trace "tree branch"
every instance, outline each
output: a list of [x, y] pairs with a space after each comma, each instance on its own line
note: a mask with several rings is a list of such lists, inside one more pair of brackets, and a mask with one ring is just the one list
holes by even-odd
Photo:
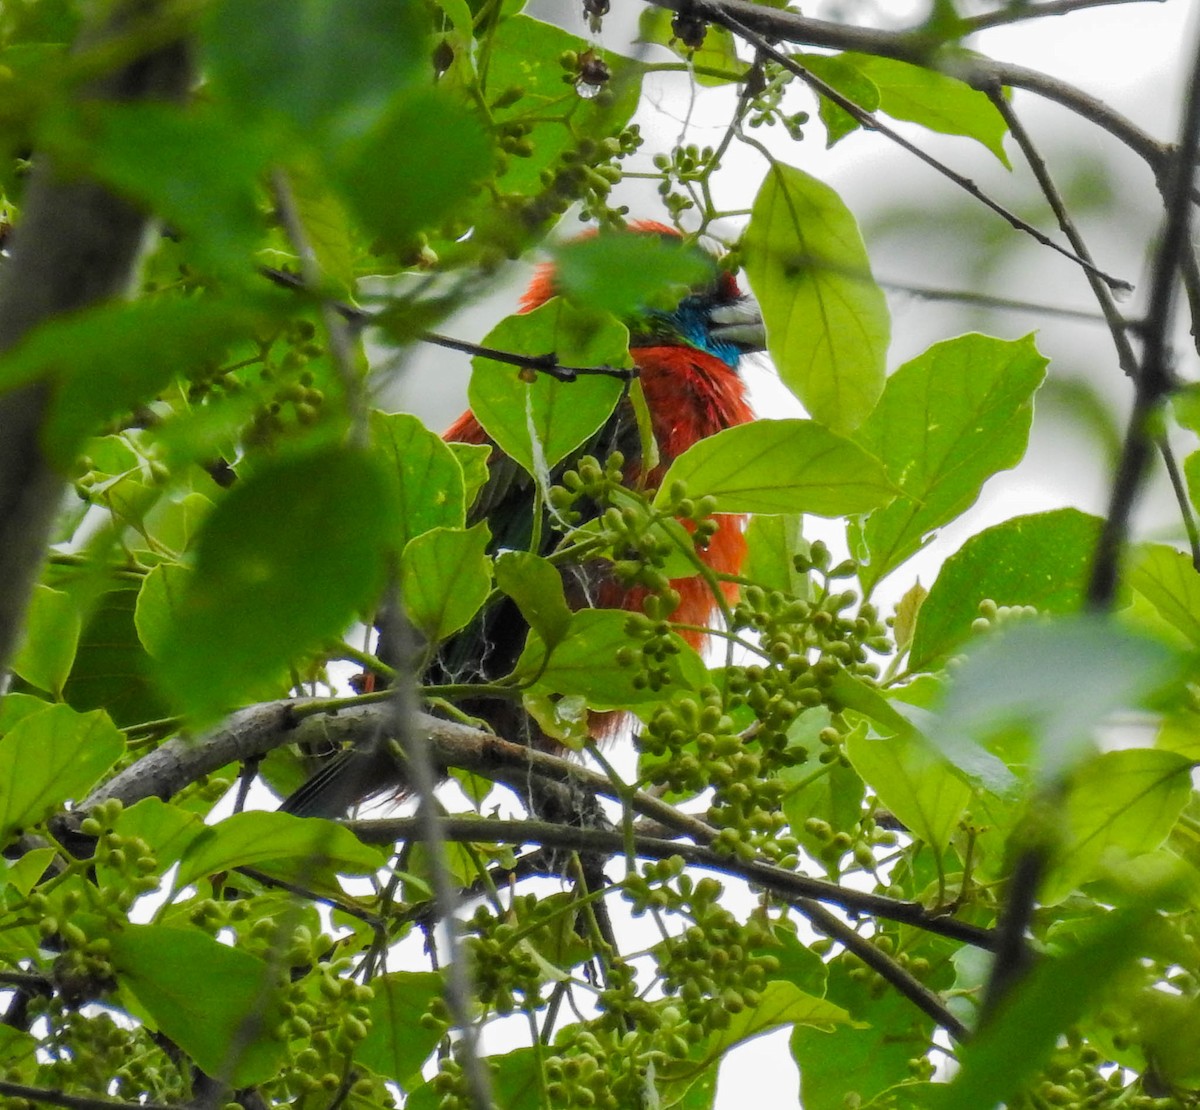
[[1177, 151], [1164, 181], [1165, 217], [1151, 275], [1149, 304], [1143, 336], [1143, 354], [1136, 382], [1134, 405], [1113, 485], [1109, 508], [1098, 542], [1087, 592], [1087, 603], [1093, 609], [1108, 610], [1114, 602], [1119, 573], [1119, 561], [1128, 537], [1132, 511], [1142, 488], [1154, 438], [1154, 425], [1159, 409], [1174, 384], [1170, 360], [1170, 331], [1181, 272], [1188, 254], [1194, 172], [1200, 145], [1200, 38], [1189, 78]]
[[805, 17], [791, 10], [778, 9], [742, 0], [645, 0], [651, 4], [678, 12], [691, 14], [725, 25], [723, 15], [730, 14], [745, 26], [774, 41], [870, 54], [922, 65], [932, 65], [981, 91], [1005, 85], [1025, 89], [1062, 105], [1112, 134], [1146, 161], [1157, 175], [1169, 157], [1169, 148], [1102, 101], [1072, 85], [1035, 70], [986, 58], [979, 54], [941, 50], [942, 44], [919, 31], [893, 32], [848, 25]]
[[1039, 4], [1031, 4], [1025, 7], [1006, 7], [959, 20], [958, 27], [963, 37], [988, 29], [1043, 18], [1065, 15], [1086, 9], [1147, 2], [1163, 3], [1165, 0], [1049, 0]]
[[[44, 156], [37, 159], [20, 220], [11, 238], [10, 257], [0, 265], [0, 354], [11, 349], [39, 325], [59, 315], [120, 295], [130, 286], [149, 221], [146, 214], [94, 182], [58, 176], [53, 163]], [[64, 478], [43, 451], [41, 433], [53, 387], [44, 379], [0, 395], [0, 674], [4, 673], [16, 643], [30, 594], [39, 573], [65, 484]], [[184, 43], [174, 43], [148, 52], [82, 91], [89, 98], [106, 100], [183, 99], [192, 73]], [[138, 18], [153, 19], [154, 9], [140, 17], [141, 5], [126, 5], [103, 27], [88, 33], [80, 46], [131, 32]]]
[[[659, 860], [679, 856], [687, 863], [733, 876], [763, 887], [788, 901], [814, 900], [834, 905], [853, 913], [885, 918], [990, 951], [996, 943], [993, 931], [943, 915], [933, 914], [920, 904], [851, 889], [755, 860], [744, 860], [717, 852], [710, 847], [635, 833], [632, 846], [638, 857]], [[452, 817], [443, 819], [443, 836], [457, 842], [536, 844], [543, 847], [616, 856], [625, 853], [626, 844], [623, 830], [585, 828], [546, 822], [475, 817]], [[364, 843], [384, 844], [420, 836], [417, 819], [405, 817], [343, 822]]]

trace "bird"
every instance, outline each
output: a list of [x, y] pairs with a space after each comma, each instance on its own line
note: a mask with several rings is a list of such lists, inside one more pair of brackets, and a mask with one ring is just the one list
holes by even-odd
[[[643, 389], [659, 459], [649, 472], [642, 474], [640, 438], [631, 402], [623, 399], [603, 427], [551, 472], [552, 480], [588, 454], [602, 461], [616, 450], [623, 458], [624, 483], [654, 490], [673, 461], [702, 439], [755, 418], [739, 368], [744, 355], [766, 349], [765, 330], [756, 300], [740, 287], [734, 273], [714, 267], [712, 279], [687, 291], [672, 309], [642, 310], [624, 321], [630, 332], [630, 354]], [[533, 478], [500, 450], [469, 408], [442, 434], [445, 441], [490, 446], [488, 479], [468, 514], [467, 525], [488, 521], [493, 551], [526, 549], [540, 536], [539, 554], [548, 554], [561, 539], [548, 508], [541, 528], [534, 528], [535, 488]], [[501, 596], [438, 648], [422, 678], [427, 685], [494, 681], [513, 671], [529, 630], [514, 602]], [[406, 790], [391, 754], [350, 750], [334, 756], [282, 804], [282, 810], [300, 816], [339, 817], [351, 806], [378, 795], [404, 796]], [[622, 583], [597, 559], [564, 574], [568, 604], [639, 611], [647, 588]], [[515, 702], [479, 698], [460, 703], [459, 709], [486, 722], [499, 736], [553, 750], [557, 746]], [[695, 648], [703, 648], [705, 628], [713, 621], [720, 606], [705, 579], [696, 576], [670, 582], [680, 600], [670, 619], [685, 627], [680, 635]], [[738, 575], [746, 554], [743, 515], [719, 514], [707, 544], [697, 553], [719, 575]], [[530, 313], [559, 293], [555, 264], [542, 263], [519, 301], [519, 313]], [[681, 233], [656, 221], [633, 221], [623, 233], [677, 242]], [[600, 736], [613, 732], [621, 714], [594, 715], [590, 731]], [[397, 662], [384, 625], [376, 653], [385, 662]], [[726, 580], [720, 585], [729, 602], [736, 601], [737, 584]]]

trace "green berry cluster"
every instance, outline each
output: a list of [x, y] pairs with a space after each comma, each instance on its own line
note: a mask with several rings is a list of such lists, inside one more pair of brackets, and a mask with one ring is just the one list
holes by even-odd
[[479, 1002], [501, 1016], [519, 1009], [535, 1010], [543, 1004], [544, 966], [539, 960], [530, 938], [551, 915], [559, 913], [559, 905], [550, 899], [540, 900], [531, 894], [516, 897], [508, 911], [501, 917], [484, 905], [478, 906], [467, 925], [471, 935], [464, 938], [464, 948], [471, 962], [475, 995]]
[[1164, 1110], [1182, 1105], [1174, 1098], [1149, 1094], [1142, 1090], [1140, 1081], [1134, 1080], [1122, 1069], [1108, 1066], [1101, 1052], [1095, 1047], [1085, 1043], [1077, 1030], [1071, 1029], [1057, 1049], [1036, 1083], [1028, 1090], [1011, 1102], [1015, 1110], [1042, 1110], [1046, 1107], [1086, 1110], [1110, 1107], [1135, 1108], [1139, 1110]]
[[[820, 845], [816, 852], [817, 858], [831, 868], [836, 868], [847, 853], [851, 854], [856, 867], [865, 872], [876, 872], [879, 862], [878, 849], [894, 847], [898, 842], [897, 834], [891, 830], [879, 828], [869, 806], [853, 828], [835, 831], [828, 821], [818, 817], [809, 817], [804, 824], [804, 832]], [[826, 733], [832, 732], [837, 735], [835, 729], [822, 730], [821, 739], [825, 741]], [[903, 891], [895, 892], [897, 897], [904, 897]], [[832, 749], [825, 749], [823, 756]]]
[[784, 127], [791, 139], [798, 142], [803, 140], [803, 128], [809, 121], [809, 113], [805, 111], [790, 113], [784, 110], [782, 102], [791, 80], [790, 75], [772, 63], [765, 63], [757, 73], [747, 123], [753, 129], [778, 124]]
[[[697, 206], [690, 192], [691, 187], [707, 180], [720, 164], [716, 150], [709, 146], [701, 148], [696, 143], [677, 146], [669, 153], [659, 153], [654, 156], [653, 165], [662, 177], [657, 189], [672, 219], [678, 221], [682, 213]], [[684, 191], [680, 191], [676, 186], [682, 187]]]
[[[37, 1081], [38, 1085], [62, 1092], [90, 1095], [103, 1090], [113, 1097], [134, 1101], [144, 1097], [161, 1102], [177, 1102], [186, 1099], [191, 1093], [189, 1080], [164, 1048], [155, 1042], [153, 1035], [143, 1026], [128, 1027], [115, 1021], [108, 1012], [58, 1011], [48, 1008], [42, 1016], [47, 1020], [48, 1032], [38, 1047], [45, 1056]], [[15, 1102], [5, 1101], [4, 1110], [15, 1110]]]
[[693, 923], [680, 934], [667, 939], [653, 949], [665, 995], [679, 1000], [685, 1022], [706, 1032], [727, 1028], [733, 1015], [761, 1003], [761, 992], [769, 975], [779, 968], [775, 957], [757, 951], [771, 942], [770, 930], [758, 914], [742, 923], [720, 904], [724, 887], [709, 876], [696, 881], [683, 871], [683, 860], [676, 858], [647, 865], [643, 873], [626, 878], [623, 889], [635, 917], [651, 910], [676, 912]]
[[1012, 621], [1027, 619], [1038, 615], [1038, 611], [1035, 607], [1027, 605], [999, 606], [993, 599], [985, 598], [978, 605], [979, 616], [972, 622], [971, 629], [976, 633], [986, 632]]

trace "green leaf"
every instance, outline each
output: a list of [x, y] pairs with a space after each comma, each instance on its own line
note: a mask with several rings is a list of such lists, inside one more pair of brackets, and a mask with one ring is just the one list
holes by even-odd
[[405, 413], [389, 414], [376, 411], [370, 417], [372, 448], [384, 459], [388, 476], [396, 490], [397, 518], [396, 548], [401, 551], [409, 540], [436, 527], [461, 528], [465, 523], [463, 469], [450, 446], [423, 425], [417, 417]]
[[760, 1001], [753, 1007], [747, 1006], [733, 1015], [727, 1027], [710, 1035], [686, 1059], [668, 1059], [655, 1069], [656, 1087], [664, 1105], [673, 1105], [701, 1075], [719, 1063], [733, 1047], [773, 1029], [788, 1025], [809, 1026], [819, 1029], [855, 1024], [845, 1009], [826, 999], [809, 994], [789, 982], [776, 980], [767, 982], [760, 993]]
[[132, 302], [111, 302], [48, 321], [0, 359], [0, 388], [8, 388], [43, 376], [58, 384], [42, 441], [55, 460], [69, 466], [80, 443], [106, 421], [155, 396], [175, 375], [221, 353], [229, 341], [252, 325], [258, 315], [214, 298], [182, 298], [164, 296]]
[[[816, 76], [868, 112], [874, 112], [879, 106], [879, 89], [863, 72], [843, 55], [825, 55], [801, 53], [795, 59]], [[819, 113], [827, 133], [827, 149], [860, 127], [858, 120], [843, 108], [824, 96], [820, 96]]]
[[[819, 776], [807, 762], [782, 769], [778, 777], [788, 786], [781, 806], [792, 831], [811, 858], [824, 866], [830, 877], [836, 876], [841, 852], [832, 853], [829, 839], [808, 830], [807, 822], [814, 818], [826, 822], [832, 831], [855, 827], [861, 815], [865, 789], [862, 779], [853, 767], [835, 760], [823, 768]], [[788, 730], [789, 747], [803, 746], [812, 755], [820, 750], [818, 732], [831, 723], [829, 713], [823, 706], [802, 713]]]
[[933, 1105], [939, 1110], [987, 1110], [1009, 1102], [1035, 1078], [1050, 1058], [1061, 1036], [1080, 1019], [1090, 1004], [1139, 954], [1154, 915], [1150, 906], [1142, 906], [1132, 910], [1117, 909], [1101, 916], [1073, 949], [1061, 957], [1040, 959], [987, 1023], [958, 1052], [960, 1070]]
[[490, 592], [492, 575], [486, 552], [491, 539], [487, 524], [482, 522], [469, 529], [437, 528], [416, 537], [406, 547], [402, 555], [400, 585], [404, 605], [415, 627], [421, 631], [430, 643], [436, 643], [465, 626], [480, 608]]
[[73, 663], [81, 631], [81, 615], [76, 600], [64, 593], [38, 584], [31, 597], [22, 634], [22, 641], [12, 662], [12, 670], [27, 682], [60, 698]]
[[950, 76], [932, 69], [880, 56], [847, 53], [840, 56], [872, 82], [878, 90], [880, 110], [894, 118], [916, 123], [938, 133], [963, 136], [975, 139], [995, 155], [1005, 167], [1012, 169], [1002, 143], [1009, 129], [1003, 117], [987, 95]]
[[851, 733], [846, 746], [847, 755], [855, 769], [875, 792], [884, 806], [892, 812], [913, 835], [941, 852], [946, 848], [972, 797], [972, 790], [952, 765], [911, 727], [906, 733], [871, 740], [857, 732]]
[[778, 590], [788, 595], [806, 599], [809, 593], [808, 576], [795, 570], [794, 557], [807, 547], [802, 534], [803, 515], [799, 514], [753, 515], [746, 530], [747, 554], [742, 574], [767, 590]]
[[204, 70], [210, 79], [212, 92], [253, 122], [262, 124], [261, 133], [268, 134], [285, 120], [296, 134], [318, 139], [339, 140], [365, 133], [384, 117], [396, 92], [424, 78], [428, 57], [428, 19], [421, 5], [381, 0], [358, 0], [349, 6], [334, 0], [225, 0], [210, 7], [203, 30]]
[[591, 708], [598, 710], [618, 710], [670, 698], [674, 691], [696, 689], [707, 682], [708, 672], [698, 654], [679, 637], [672, 634], [671, 640], [678, 650], [661, 661], [663, 684], [658, 690], [638, 682], [639, 672], [632, 666], [621, 666], [617, 661], [618, 651], [632, 644], [625, 627], [630, 615], [620, 610], [588, 609], [573, 614], [568, 635], [549, 653], [535, 632], [531, 634], [515, 670], [518, 674], [537, 678], [533, 690], [584, 697]]
[[273, 1035], [282, 1014], [278, 989], [272, 985], [277, 971], [254, 955], [221, 943], [201, 931], [155, 925], [128, 925], [111, 935], [112, 964], [121, 985], [131, 991], [145, 1009], [153, 1024], [210, 1076], [236, 1087], [253, 1086], [277, 1075], [288, 1045]]
[[261, 238], [263, 221], [258, 204], [259, 182], [268, 163], [269, 151], [259, 136], [213, 109], [213, 105], [196, 102], [183, 106], [154, 102], [103, 104], [85, 117], [91, 149], [84, 152], [94, 173], [123, 194], [146, 205], [188, 239], [188, 246], [203, 267], [233, 276], [244, 273]]
[[870, 984], [850, 980], [848, 962], [843, 956], [830, 963], [827, 999], [846, 1010], [856, 1021], [837, 1025], [829, 1032], [798, 1024], [791, 1036], [792, 1055], [800, 1069], [800, 1101], [805, 1110], [845, 1110], [849, 1099], [864, 1104], [882, 1090], [910, 1077], [909, 1060], [926, 1054], [933, 1024], [897, 991], [887, 991], [880, 997], [871, 996]]
[[427, 1028], [420, 1022], [435, 1001], [441, 999], [445, 991], [445, 980], [440, 972], [393, 972], [372, 979], [373, 996], [368, 1004], [370, 1023], [368, 1035], [355, 1049], [355, 1060], [380, 1075], [400, 1083], [409, 1091], [420, 1084], [422, 1067], [444, 1034], [437, 1025]]
[[545, 559], [530, 552], [506, 551], [498, 557], [495, 564], [496, 585], [506, 594], [514, 600], [527, 623], [540, 637], [544, 645], [551, 650], [569, 633], [571, 614], [565, 598], [562, 576], [556, 567]]
[[[150, 846], [157, 869], [154, 873], [162, 874], [178, 861], [188, 846], [208, 828], [200, 816], [155, 797], [147, 797], [121, 811], [114, 828], [119, 836], [140, 839]], [[111, 866], [103, 853], [96, 859], [98, 882], [120, 882], [123, 872]]]
[[[540, 373], [533, 382], [522, 381], [517, 368], [476, 356], [468, 393], [471, 409], [489, 436], [527, 471], [546, 480], [548, 470], [581, 445], [606, 422], [623, 393], [622, 383], [614, 378], [593, 375], [574, 382], [562, 382]], [[503, 320], [483, 341], [484, 346], [530, 356], [555, 355], [561, 364], [579, 367], [630, 367], [627, 330], [614, 319], [574, 307], [557, 297], [535, 311]]]
[[212, 719], [266, 679], [274, 678], [300, 653], [341, 632], [357, 611], [375, 602], [382, 588], [385, 559], [392, 531], [391, 489], [376, 459], [350, 448], [324, 448], [310, 454], [275, 461], [241, 479], [211, 514], [198, 544], [195, 572], [177, 609], [178, 619], [160, 647], [159, 672], [165, 685], [195, 719]]
[[487, 444], [447, 443], [462, 468], [464, 492], [464, 502], [468, 512], [472, 507], [479, 493], [488, 482], [490, 474], [488, 460], [493, 450], [492, 446]]
[[152, 682], [151, 662], [139, 640], [134, 618], [140, 590], [122, 589], [103, 593], [84, 625], [72, 670], [63, 691], [64, 700], [77, 710], [104, 709], [118, 727], [163, 717], [169, 712], [169, 706]]
[[310, 818], [299, 818], [287, 813], [251, 811], [235, 814], [208, 828], [191, 843], [181, 860], [175, 883], [177, 890], [206, 876], [238, 867], [248, 866], [301, 883], [332, 871], [341, 874], [372, 874], [386, 861], [380, 849], [364, 844], [346, 829], [333, 822]]
[[972, 624], [979, 616], [978, 603], [989, 598], [999, 606], [1032, 606], [1045, 613], [1073, 613], [1081, 608], [1101, 520], [1074, 509], [1063, 509], [1011, 519], [987, 529], [970, 538], [959, 551], [947, 559], [920, 610], [908, 664], [913, 671], [930, 668], [957, 649], [970, 636]]
[[1163, 644], [1127, 632], [1105, 617], [1091, 615], [1016, 623], [983, 639], [953, 673], [932, 738], [953, 762], [964, 737], [970, 737], [987, 749], [1004, 751], [1009, 765], [1033, 762], [1044, 781], [1054, 781], [1077, 764], [1096, 730], [1113, 712], [1139, 705], [1146, 696], [1169, 683], [1180, 670], [1179, 660]]
[[608, 312], [621, 318], [655, 307], [673, 308], [680, 299], [676, 292], [704, 285], [716, 279], [716, 268], [713, 258], [698, 247], [673, 236], [638, 233], [602, 233], [565, 243], [555, 250], [554, 290], [575, 304], [594, 312]]
[[1063, 807], [1063, 841], [1054, 854], [1052, 866], [1037, 897], [1043, 905], [1052, 905], [1062, 900], [1084, 883], [1109, 869], [1157, 849], [1166, 840], [1192, 795], [1191, 759], [1173, 752], [1150, 749], [1129, 749], [1103, 753], [1079, 766], [1070, 777]]
[[670, 502], [672, 483], [683, 482], [691, 496], [714, 496], [720, 512], [803, 513], [832, 517], [869, 511], [891, 499], [896, 491], [878, 462], [857, 445], [811, 420], [761, 420], [723, 430], [696, 443], [670, 465], [656, 497], [656, 506]]
[[890, 324], [884, 295], [874, 281], [857, 223], [836, 193], [826, 185], [795, 168], [777, 164], [771, 168], [757, 196], [744, 238], [747, 277], [762, 307], [771, 357], [782, 379], [815, 419], [844, 434], [859, 426], [875, 406], [883, 387]]
[[69, 800], [80, 801], [125, 750], [124, 739], [107, 716], [101, 710], [82, 715], [66, 705], [53, 705], [20, 719], [5, 735], [0, 746], [0, 843], [6, 842], [13, 833], [43, 820]]
[[179, 564], [163, 563], [152, 569], [146, 576], [138, 593], [134, 621], [138, 636], [148, 655], [158, 657], [180, 618], [181, 607], [193, 573], [190, 568]]
[[1200, 576], [1193, 566], [1189, 556], [1167, 545], [1146, 545], [1140, 551], [1127, 577], [1128, 583], [1148, 600], [1160, 616], [1185, 636], [1193, 647], [1200, 647]]
[[1032, 395], [1044, 377], [1046, 361], [1035, 349], [1032, 337], [1010, 342], [972, 333], [937, 344], [892, 374], [875, 411], [857, 432], [856, 441], [882, 461], [888, 475], [905, 494], [871, 515], [861, 531], [872, 561], [862, 569], [863, 585], [867, 589], [921, 548], [930, 531], [956, 518], [974, 502], [988, 476], [1017, 464], [1025, 452], [1032, 415]]
[[493, 168], [491, 141], [476, 116], [445, 91], [433, 88], [413, 91], [402, 96], [378, 127], [349, 145], [334, 169], [346, 198], [366, 228], [396, 250], [411, 250], [418, 232], [435, 228], [438, 223], [456, 212]]

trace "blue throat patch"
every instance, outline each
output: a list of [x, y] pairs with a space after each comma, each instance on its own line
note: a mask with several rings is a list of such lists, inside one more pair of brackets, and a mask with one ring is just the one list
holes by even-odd
[[650, 331], [653, 336], [661, 338], [672, 337], [682, 341], [688, 345], [717, 357], [733, 369], [738, 369], [741, 352], [735, 344], [714, 340], [709, 329], [708, 311], [704, 301], [699, 296], [688, 296], [671, 312], [649, 312]]

